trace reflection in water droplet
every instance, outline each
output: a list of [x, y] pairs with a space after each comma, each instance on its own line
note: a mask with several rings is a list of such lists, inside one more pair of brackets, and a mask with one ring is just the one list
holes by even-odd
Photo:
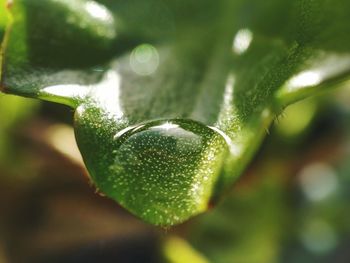
[[159, 55], [157, 49], [153, 46], [149, 44], [144, 44], [137, 46], [132, 52], [130, 56], [130, 65], [132, 69], [136, 74], [144, 76], [150, 75], [154, 73], [157, 69], [159, 65]]
[[248, 49], [253, 39], [253, 32], [248, 29], [242, 29], [238, 31], [234, 38], [233, 43], [232, 50], [233, 48], [234, 53], [240, 55], [246, 52]]

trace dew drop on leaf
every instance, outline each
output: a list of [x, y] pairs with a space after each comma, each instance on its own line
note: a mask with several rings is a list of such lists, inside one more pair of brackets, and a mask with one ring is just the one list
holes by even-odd
[[[90, 123], [85, 116], [76, 117], [77, 133], [77, 140], [94, 183], [102, 192], [119, 203], [134, 214], [151, 223], [158, 225], [167, 226], [180, 223], [193, 216], [207, 210], [218, 178], [221, 174], [223, 158], [228, 152], [227, 142], [218, 132], [203, 124], [192, 120], [184, 119], [156, 120], [121, 129], [114, 129], [109, 122], [110, 127], [106, 130], [96, 131], [96, 117]], [[94, 138], [95, 134], [103, 134], [104, 140], [100, 138]], [[89, 132], [92, 128], [96, 132]]]

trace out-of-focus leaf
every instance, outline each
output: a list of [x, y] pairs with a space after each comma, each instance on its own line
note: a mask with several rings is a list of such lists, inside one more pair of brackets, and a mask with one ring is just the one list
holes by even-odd
[[288, 215], [288, 206], [286, 200], [286, 193], [288, 193], [285, 186], [275, 174], [280, 174], [279, 168], [270, 165], [268, 171], [261, 171], [258, 181], [253, 183], [255, 188], [243, 187], [234, 193], [230, 193], [224, 201], [213, 211], [205, 217], [198, 218], [191, 227], [188, 237], [192, 245], [212, 262], [222, 263], [227, 262], [249, 262], [253, 263], [266, 262], [278, 262], [279, 252], [278, 248], [282, 241], [283, 234], [286, 230]]
[[295, 1], [219, 0], [161, 1], [157, 0], [137, 1], [104, 1], [98, 2], [79, 0], [16, 0], [12, 8], [13, 24], [9, 29], [1, 85], [6, 92], [49, 100], [70, 105], [76, 109], [75, 118], [76, 137], [92, 179], [99, 190], [145, 220], [158, 225], [170, 225], [179, 223], [205, 210], [240, 175], [263, 138], [272, 120], [288, 105], [347, 79], [350, 71], [350, 31], [348, 15], [350, 4], [345, 0]]
[[178, 237], [169, 237], [164, 243], [163, 252], [166, 259], [166, 262], [171, 263], [181, 263], [185, 262], [202, 263], [208, 263], [209, 261], [204, 257], [199, 252], [195, 250], [184, 240]]
[[2, 41], [4, 35], [5, 29], [7, 22], [8, 17], [7, 16], [5, 7], [4, 9], [5, 4], [6, 3], [2, 0], [0, 2], [1, 7], [2, 5], [3, 7], [3, 8], [0, 8], [0, 41]]
[[[9, 18], [8, 13], [5, 7], [6, 7], [6, 1], [4, 0], [0, 0], [0, 45], [1, 46], [3, 42], [3, 37], [4, 39], [6, 27], [9, 22]], [[0, 77], [1, 75], [1, 63], [2, 65], [1, 58], [2, 57], [1, 53], [0, 54]], [[0, 47], [0, 52], [2, 52], [2, 48]]]
[[13, 138], [15, 128], [26, 120], [30, 118], [36, 111], [38, 107], [38, 101], [35, 101], [15, 96], [0, 94], [0, 156], [0, 165], [4, 166], [10, 169], [13, 167], [7, 167], [13, 164], [14, 158], [19, 159], [18, 152], [16, 152], [17, 147], [15, 145], [14, 138]]

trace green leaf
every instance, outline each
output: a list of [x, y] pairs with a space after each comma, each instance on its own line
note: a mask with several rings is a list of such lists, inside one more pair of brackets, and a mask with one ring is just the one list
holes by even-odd
[[348, 79], [350, 71], [350, 31], [348, 15], [350, 4], [347, 0], [298, 0], [294, 1], [268, 0], [239, 0], [123, 1], [45, 0], [16, 0], [12, 9], [13, 23], [8, 29], [8, 40], [6, 45], [1, 86], [5, 92], [63, 103], [76, 109], [75, 116], [76, 138], [92, 180], [100, 191], [118, 202], [134, 214], [153, 224], [167, 226], [179, 223], [206, 210], [238, 178], [261, 143], [271, 122], [289, 104], [339, 84]]
[[2, 42], [3, 37], [4, 35], [5, 29], [7, 22], [8, 19], [5, 7], [5, 2], [2, 0], [0, 2], [0, 6], [3, 8], [0, 8], [0, 41]]
[[0, 0], [0, 78], [1, 80], [1, 75], [2, 69], [1, 71], [2, 63], [2, 47], [4, 40], [5, 33], [6, 27], [7, 26], [9, 22], [9, 18], [8, 13], [5, 7], [6, 7], [6, 3], [5, 0]]

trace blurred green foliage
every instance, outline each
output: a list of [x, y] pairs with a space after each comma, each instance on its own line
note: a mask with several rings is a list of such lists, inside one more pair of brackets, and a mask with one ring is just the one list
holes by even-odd
[[34, 115], [36, 110], [39, 103], [36, 101], [15, 96], [10, 95], [0, 94], [0, 113], [1, 111], [0, 120], [0, 165], [13, 165], [16, 159], [16, 143], [13, 135], [17, 132], [15, 131], [24, 124], [25, 124], [27, 119]]

